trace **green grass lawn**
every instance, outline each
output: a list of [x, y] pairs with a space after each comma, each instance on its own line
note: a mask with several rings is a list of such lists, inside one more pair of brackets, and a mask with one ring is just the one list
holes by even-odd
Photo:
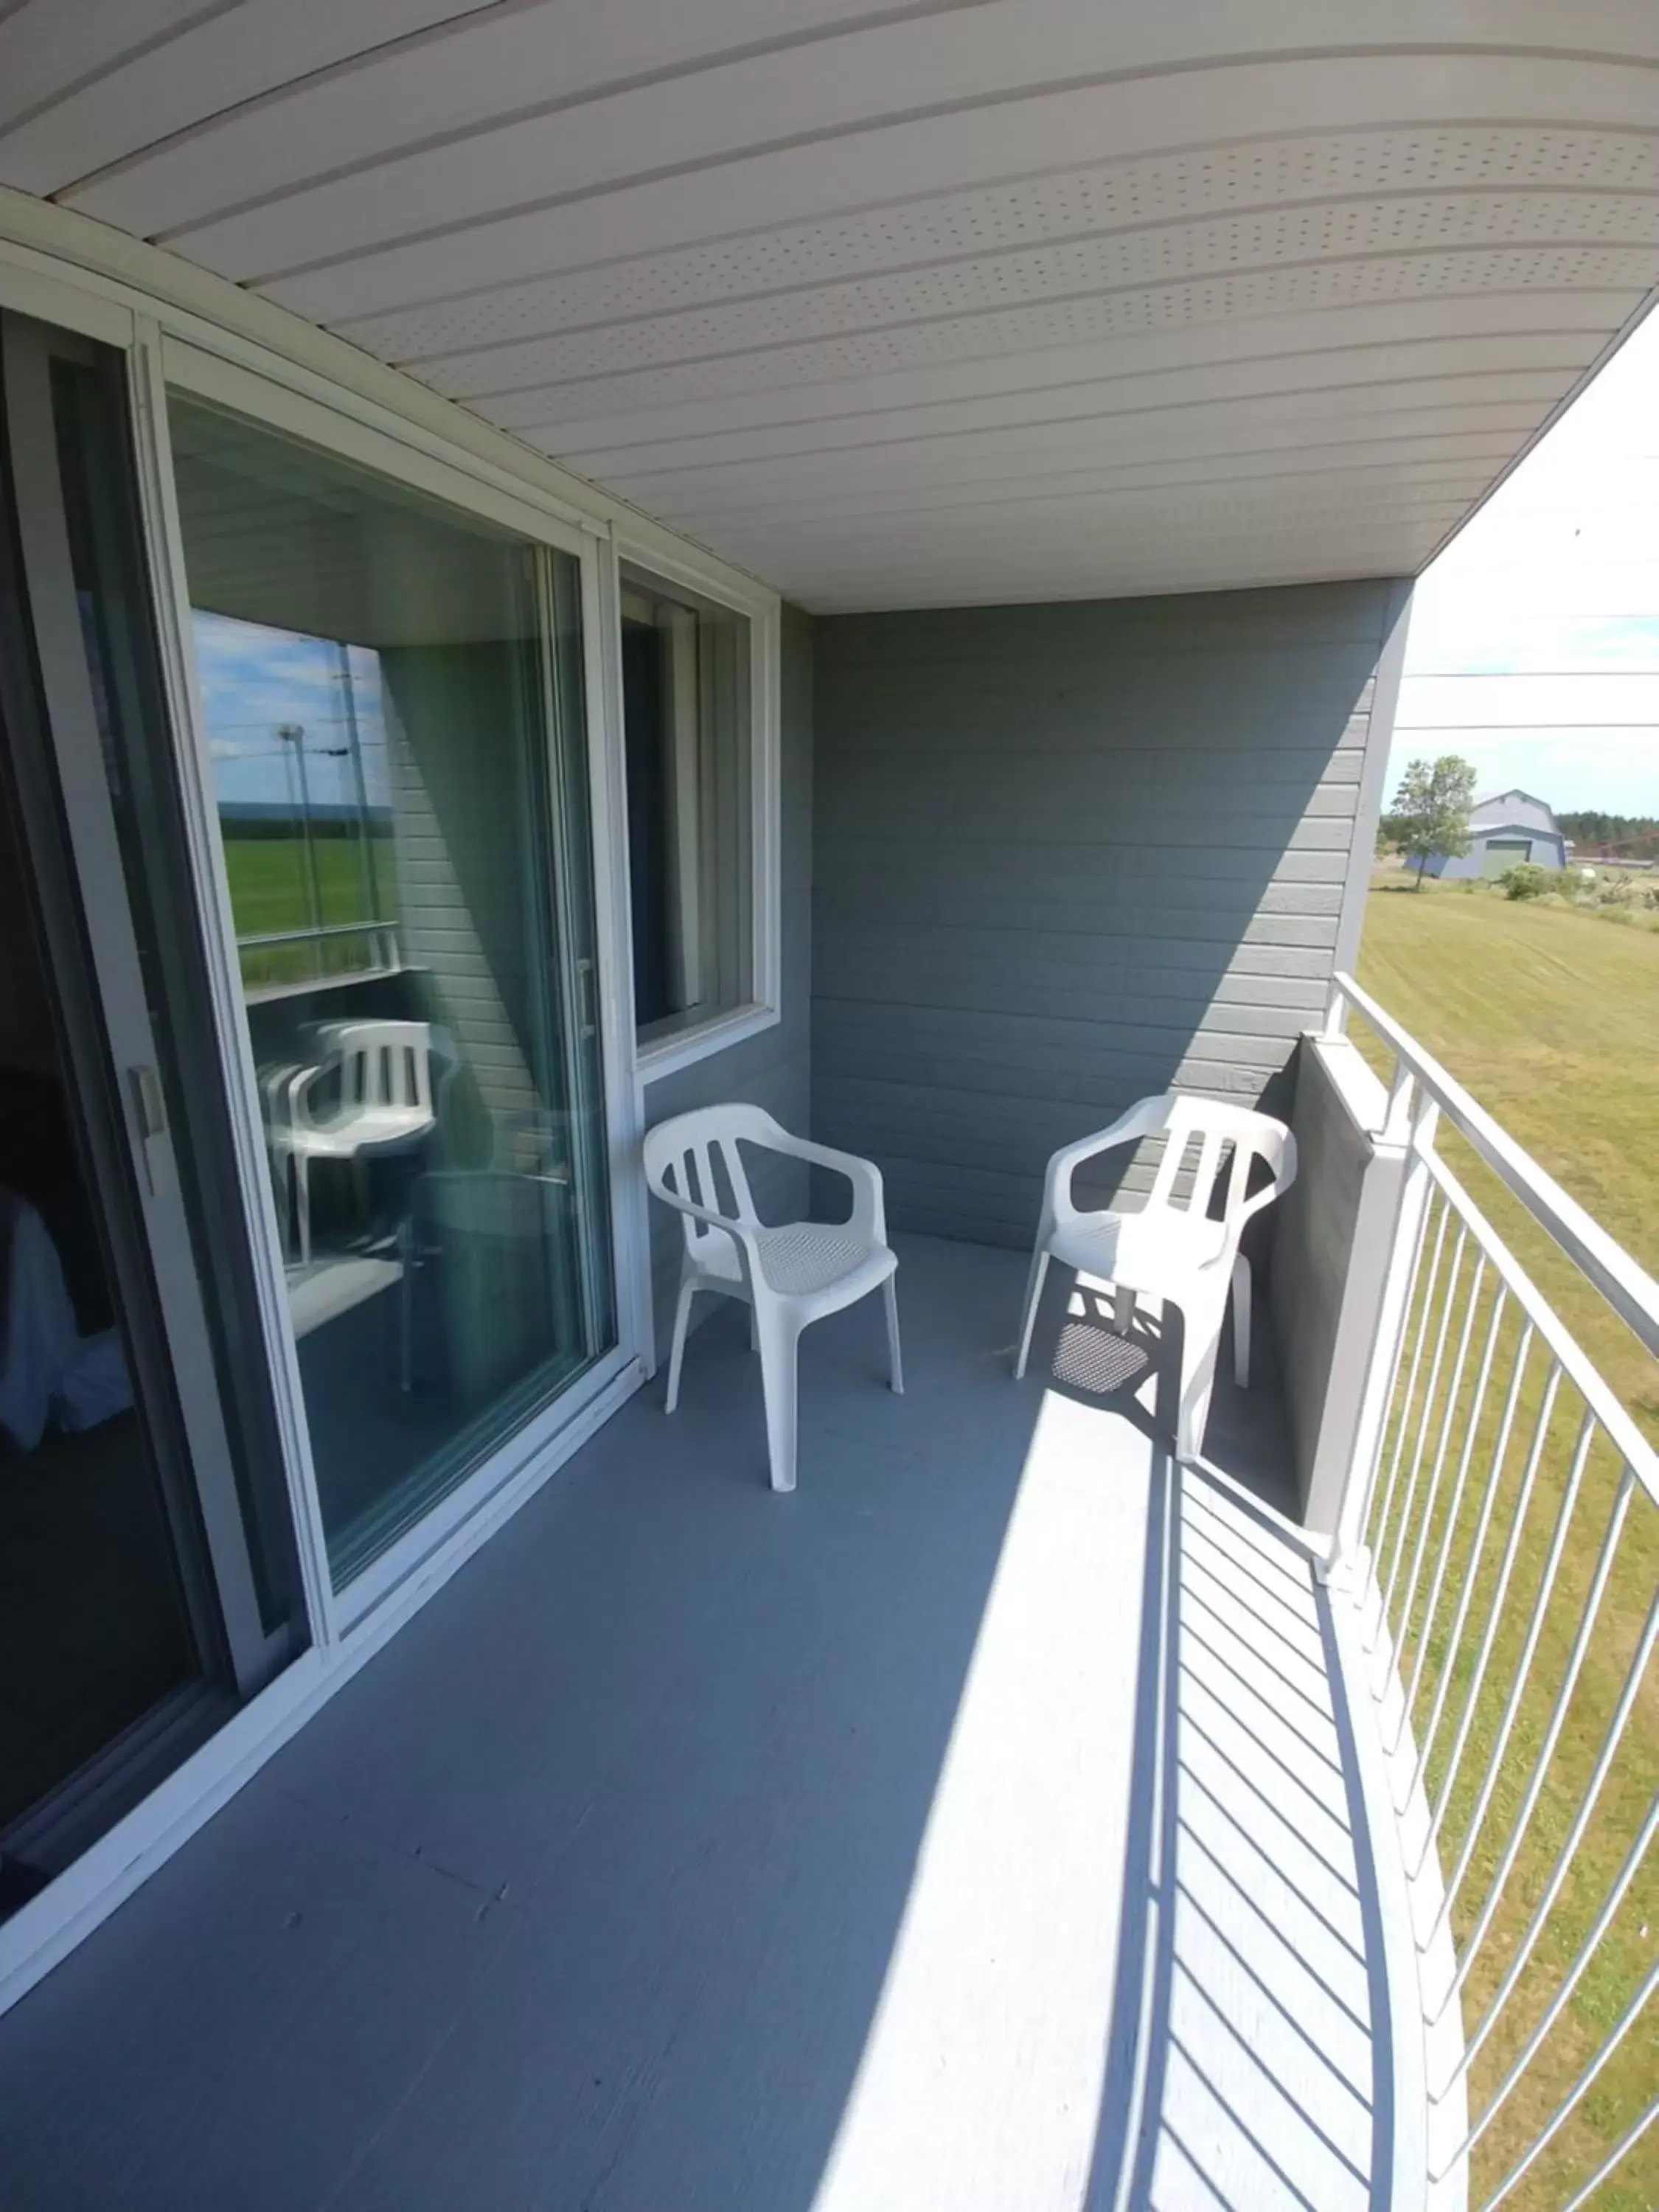
[[[1372, 890], [1358, 979], [1647, 1269], [1659, 1273], [1659, 935], [1560, 907], [1510, 902], [1484, 888], [1410, 890], [1385, 881]], [[1534, 1824], [1464, 1995], [1466, 2029], [1498, 1982], [1567, 1832], [1659, 1580], [1659, 1509], [1637, 1497]], [[1518, 2051], [1596, 1911], [1659, 1784], [1659, 1689], [1650, 1665], [1620, 1758], [1512, 2004], [1477, 2063], [1473, 2085], [1477, 2109]], [[1477, 2203], [1536, 2133], [1652, 1963], [1659, 1906], [1650, 1854], [1594, 1965], [1516, 2094], [1475, 2154]], [[1453, 1131], [1443, 1133], [1440, 1150], [1644, 1433], [1659, 1442], [1659, 1364]], [[1460, 1937], [1469, 1933], [1542, 1737], [1620, 1470], [1611, 1451], [1592, 1455], [1545, 1635], [1453, 1923]], [[1494, 1650], [1440, 1844], [1448, 1867], [1469, 1832], [1476, 1783], [1516, 1674], [1525, 1624], [1547, 1549], [1583, 1404], [1565, 1390], [1556, 1407], [1532, 1510], [1526, 1517]], [[1652, 2095], [1656, 2071], [1652, 2014], [1637, 2024], [1585, 2104], [1506, 2203], [1542, 2212], [1564, 2203]], [[1423, 1680], [1431, 1693], [1449, 1654], [1445, 1631], [1460, 1589], [1498, 1429], [1498, 1392], [1478, 1427], [1467, 1504], [1448, 1539], [1449, 1593], [1428, 1638]], [[1524, 1376], [1493, 1528], [1473, 1579], [1472, 1621], [1483, 1621], [1533, 1422], [1542, 1403], [1543, 1361], [1535, 1352]], [[1659, 2200], [1659, 2130], [1636, 2148], [1597, 2198], [1597, 2212], [1649, 2212]], [[1473, 1395], [1473, 1367], [1454, 1393], [1449, 1359], [1429, 1418], [1433, 1436], [1451, 1399], [1454, 1437]], [[1426, 1397], [1426, 1364], [1416, 1402], [1399, 1387], [1393, 1422], [1413, 1438]], [[1427, 1576], [1401, 1638], [1407, 1663], [1415, 1663], [1427, 1611]], [[1520, 1334], [1505, 1324], [1493, 1373], [1506, 1376]], [[1469, 1674], [1467, 1634], [1452, 1676], [1455, 1711]], [[1430, 1526], [1429, 1559], [1448, 1531], [1444, 1502]], [[1351, 1033], [1381, 1067], [1385, 1058], [1357, 1018]], [[1477, 1307], [1476, 1358], [1492, 1310], [1490, 1291]], [[1439, 1310], [1420, 1287], [1418, 1310], [1428, 1306], [1431, 1345]]]
[[[238, 939], [308, 928], [313, 921], [310, 876], [301, 839], [227, 834], [223, 849]], [[313, 845], [320, 921], [327, 927], [370, 919], [390, 921], [397, 917], [397, 878], [392, 842], [388, 835], [373, 840], [374, 905], [370, 906], [362, 851], [356, 838], [319, 835]], [[244, 984], [252, 988], [316, 980], [375, 965], [374, 939], [353, 935], [333, 939], [244, 950], [240, 958]]]

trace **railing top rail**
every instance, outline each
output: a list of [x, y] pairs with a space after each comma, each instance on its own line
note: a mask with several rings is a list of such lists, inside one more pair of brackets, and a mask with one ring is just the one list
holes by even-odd
[[1333, 977], [1333, 988], [1364, 1017], [1460, 1133], [1581, 1269], [1650, 1351], [1659, 1358], [1659, 1284], [1516, 1143], [1493, 1117], [1393, 1018], [1349, 975], [1340, 972]]
[[1473, 1235], [1547, 1351], [1650, 1498], [1659, 1504], [1659, 1456], [1624, 1407], [1443, 1159], [1431, 1152], [1424, 1156], [1428, 1174]]
[[399, 926], [395, 920], [372, 920], [301, 927], [283, 931], [258, 933], [237, 937], [236, 945], [239, 950], [257, 949], [270, 946], [345, 936], [395, 932]]

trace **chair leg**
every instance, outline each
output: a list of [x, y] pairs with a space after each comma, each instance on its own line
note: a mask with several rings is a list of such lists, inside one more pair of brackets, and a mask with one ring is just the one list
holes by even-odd
[[759, 1351], [759, 1328], [757, 1314], [752, 1300], [749, 1305], [749, 1345], [751, 1353]]
[[293, 1237], [291, 1190], [293, 1171], [290, 1154], [273, 1149], [269, 1156], [273, 1200], [278, 1215], [279, 1243], [283, 1261], [286, 1265], [291, 1255]]
[[1250, 1362], [1253, 1293], [1251, 1269], [1249, 1261], [1241, 1253], [1236, 1256], [1231, 1280], [1231, 1291], [1235, 1380], [1240, 1389], [1249, 1386]]
[[1213, 1384], [1219, 1338], [1220, 1310], [1213, 1307], [1208, 1316], [1182, 1313], [1183, 1334], [1177, 1415], [1176, 1457], [1182, 1464], [1195, 1462], [1201, 1455]]
[[301, 1151], [292, 1155], [295, 1181], [301, 1264], [308, 1266], [311, 1257], [311, 1227], [308, 1163], [308, 1156]]
[[902, 1395], [903, 1386], [901, 1347], [896, 1294], [896, 1277], [895, 1273], [888, 1277], [884, 1285], [884, 1293], [890, 1354], [890, 1388], [895, 1394]]
[[1113, 1328], [1120, 1337], [1127, 1337], [1133, 1327], [1136, 1309], [1136, 1292], [1132, 1289], [1120, 1285], [1115, 1288], [1113, 1314]]
[[1021, 1332], [1014, 1371], [1014, 1379], [1022, 1379], [1025, 1373], [1030, 1343], [1042, 1288], [1051, 1256], [1045, 1246], [1039, 1245], [1033, 1256], [1028, 1283]]
[[691, 1304], [696, 1291], [694, 1279], [687, 1277], [682, 1279], [678, 1296], [665, 1407], [665, 1413], [672, 1413], [676, 1410], [680, 1382], [684, 1349]]
[[406, 1217], [398, 1224], [397, 1238], [400, 1265], [399, 1288], [399, 1389], [405, 1395], [412, 1390], [413, 1274], [415, 1263], [415, 1239], [412, 1218]]
[[796, 1482], [798, 1366], [798, 1333], [774, 1307], [760, 1316], [760, 1344], [771, 1486], [777, 1492], [793, 1492]]

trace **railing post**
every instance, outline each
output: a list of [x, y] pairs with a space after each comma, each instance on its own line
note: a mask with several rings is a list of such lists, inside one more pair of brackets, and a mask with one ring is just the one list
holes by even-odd
[[[1368, 1218], [1363, 1202], [1350, 1260], [1350, 1278], [1363, 1270], [1380, 1273], [1381, 1281], [1359, 1392], [1349, 1472], [1322, 1579], [1329, 1586], [1362, 1598], [1371, 1565], [1364, 1544], [1365, 1522], [1382, 1447], [1407, 1311], [1415, 1259], [1424, 1224], [1431, 1186], [1422, 1154], [1432, 1143], [1439, 1108], [1399, 1062], [1383, 1126], [1372, 1142], [1372, 1170], [1391, 1164], [1398, 1170], [1397, 1197], [1390, 1221]], [[1386, 1257], [1378, 1254], [1386, 1237]]]

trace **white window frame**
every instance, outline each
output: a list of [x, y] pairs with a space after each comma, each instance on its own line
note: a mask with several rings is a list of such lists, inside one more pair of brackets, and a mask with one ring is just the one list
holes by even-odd
[[[174, 1853], [636, 1390], [653, 1367], [646, 1197], [639, 1165], [644, 1093], [635, 1030], [628, 918], [617, 556], [750, 617], [757, 799], [757, 1002], [672, 1044], [680, 1066], [779, 1019], [778, 660], [781, 604], [775, 594], [426, 388], [227, 281], [64, 209], [0, 191], [0, 305], [108, 343], [127, 355], [140, 501], [151, 566], [167, 708], [179, 759], [233, 1132], [249, 1213], [265, 1346], [283, 1437], [310, 1647], [0, 1930], [0, 2013], [8, 2008]], [[435, 1507], [416, 1530], [340, 1594], [334, 1593], [309, 1469], [257, 1097], [252, 1096], [236, 945], [209, 805], [167, 438], [166, 380], [175, 380], [325, 445], [579, 556], [580, 565], [602, 1060], [607, 1111], [618, 1346]]]
[[[613, 532], [609, 550], [613, 602], [618, 611], [613, 626], [615, 719], [613, 772], [626, 801], [625, 736], [622, 712], [620, 602], [624, 586], [620, 571], [623, 564], [672, 592], [677, 586], [748, 619], [750, 643], [750, 997], [741, 1005], [717, 1011], [673, 1032], [642, 1041], [633, 1024], [635, 1074], [641, 1088], [767, 1030], [781, 1019], [781, 600], [779, 596], [691, 548], [672, 550], [654, 533], [648, 537], [620, 527]], [[624, 897], [622, 920], [629, 931], [628, 969], [631, 1013], [632, 949], [629, 902]], [[626, 839], [620, 859], [627, 883]]]

